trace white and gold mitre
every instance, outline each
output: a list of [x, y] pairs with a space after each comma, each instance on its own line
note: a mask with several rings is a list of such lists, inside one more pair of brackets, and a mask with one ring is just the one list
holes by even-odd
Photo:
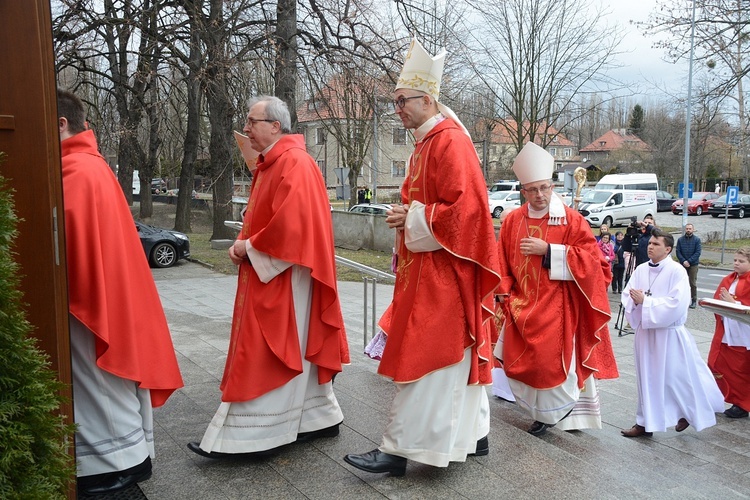
[[525, 145], [521, 151], [516, 157], [512, 167], [513, 170], [520, 183], [523, 185], [534, 182], [551, 179], [553, 174], [554, 166], [554, 157], [544, 149], [531, 141]]
[[414, 37], [405, 58], [404, 64], [400, 75], [396, 85], [396, 89], [408, 88], [424, 92], [432, 96], [437, 101], [439, 97], [441, 80], [442, 76], [446, 52], [444, 48], [438, 55], [433, 57], [427, 52], [418, 40]]

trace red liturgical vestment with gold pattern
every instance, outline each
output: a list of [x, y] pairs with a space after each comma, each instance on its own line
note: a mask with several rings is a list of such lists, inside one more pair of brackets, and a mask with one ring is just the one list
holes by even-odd
[[402, 189], [402, 203], [409, 204], [416, 201], [425, 205], [425, 218], [433, 237], [443, 247], [435, 251], [411, 252], [403, 242], [405, 238], [398, 238], [398, 265], [393, 301], [380, 320], [380, 325], [388, 337], [379, 367], [379, 373], [401, 383], [415, 381], [437, 370], [458, 364], [464, 357], [464, 351], [471, 346], [472, 361], [468, 384], [491, 384], [492, 345], [497, 339], [492, 313], [494, 292], [499, 283], [495, 234], [488, 208], [487, 191], [472, 142], [464, 132], [450, 119], [444, 119], [430, 130], [416, 145]]

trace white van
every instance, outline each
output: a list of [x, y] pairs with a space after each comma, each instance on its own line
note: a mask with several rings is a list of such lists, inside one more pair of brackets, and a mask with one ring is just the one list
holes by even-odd
[[594, 188], [596, 190], [630, 190], [653, 191], [658, 190], [658, 180], [656, 174], [650, 173], [633, 173], [629, 174], [609, 174], [604, 176], [599, 180]]
[[489, 193], [493, 193], [499, 191], [520, 191], [520, 181], [498, 181], [489, 188]]
[[607, 190], [601, 189], [597, 186], [594, 190], [589, 191], [583, 196], [578, 208], [580, 213], [584, 216], [591, 226], [596, 227], [606, 224], [610, 227], [618, 226], [626, 226], [630, 224], [633, 216], [642, 221], [647, 215], [656, 216], [657, 210], [656, 191], [627, 189]]

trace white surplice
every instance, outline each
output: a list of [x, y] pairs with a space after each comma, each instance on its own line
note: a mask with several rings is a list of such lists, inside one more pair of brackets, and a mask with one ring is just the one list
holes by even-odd
[[[635, 363], [638, 392], [638, 402], [636, 422], [650, 432], [666, 431], [667, 427], [675, 426], [680, 418], [684, 418], [698, 431], [716, 424], [715, 413], [724, 411], [724, 399], [707, 364], [701, 357], [693, 337], [685, 327], [691, 300], [688, 276], [683, 267], [668, 257], [661, 261], [657, 267], [652, 267], [645, 263], [636, 268], [622, 294], [622, 302], [626, 318], [635, 331]], [[640, 289], [646, 294], [643, 304], [635, 304], [629, 295], [630, 289]]]
[[208, 427], [200, 444], [200, 448], [208, 452], [235, 453], [245, 453], [269, 450], [296, 441], [298, 433], [316, 431], [339, 424], [343, 419], [343, 415], [332, 389], [332, 383], [319, 384], [316, 366], [305, 359], [311, 305], [312, 287], [311, 270], [272, 257], [252, 248], [248, 239], [246, 243], [249, 258], [261, 281], [266, 284], [291, 266], [293, 301], [302, 360], [303, 373], [298, 375], [284, 385], [253, 400], [241, 402], [222, 402]]
[[[731, 317], [726, 316], [722, 316], [722, 320], [724, 324], [724, 335], [721, 342], [732, 347], [743, 347], [747, 350], [750, 350], [750, 324], [741, 322]], [[728, 292], [733, 295], [735, 294], [738, 281], [736, 278], [729, 288]]]
[[149, 390], [138, 388], [136, 382], [118, 377], [99, 368], [96, 363], [95, 335], [71, 314], [69, 318], [73, 389], [74, 419], [78, 427], [75, 434], [77, 476], [81, 477], [126, 470], [139, 464], [149, 457], [154, 458], [153, 414]]

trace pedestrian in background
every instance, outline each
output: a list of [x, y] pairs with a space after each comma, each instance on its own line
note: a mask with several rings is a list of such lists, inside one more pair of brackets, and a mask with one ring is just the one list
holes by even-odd
[[699, 237], [694, 234], [694, 224], [687, 223], [684, 230], [684, 235], [679, 238], [676, 245], [676, 252], [678, 260], [688, 273], [691, 296], [690, 308], [695, 310], [697, 303], [697, 279], [701, 253], [701, 241]]
[[613, 274], [612, 289], [614, 293], [622, 293], [624, 276], [626, 264], [626, 259], [624, 253], [624, 248], [623, 243], [624, 235], [622, 231], [618, 231], [615, 235], [614, 248], [614, 260], [612, 270]]

